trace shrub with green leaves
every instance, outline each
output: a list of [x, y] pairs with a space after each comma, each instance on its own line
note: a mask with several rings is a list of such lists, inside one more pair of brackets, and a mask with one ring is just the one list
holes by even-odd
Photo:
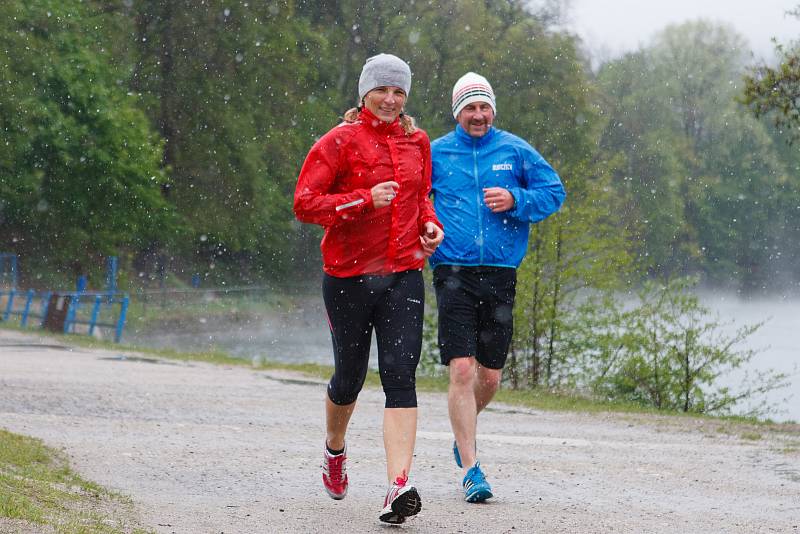
[[[763, 323], [738, 327], [732, 335], [725, 332], [730, 330], [705, 307], [691, 291], [694, 281], [690, 279], [677, 279], [664, 284], [654, 281], [645, 283], [637, 295], [636, 301], [626, 308], [621, 301], [610, 298], [586, 301], [581, 310], [582, 319], [572, 333], [571, 350], [580, 356], [576, 360], [579, 376], [575, 382], [589, 386], [594, 393], [605, 398], [629, 401], [665, 409], [702, 413], [729, 414], [739, 401], [754, 399], [759, 394], [786, 386], [786, 375], [769, 370], [747, 377], [737, 390], [721, 385], [721, 378], [742, 368], [756, 356], [757, 351], [739, 347], [745, 339], [761, 327]], [[762, 415], [770, 408], [762, 403], [753, 408], [751, 415]]]

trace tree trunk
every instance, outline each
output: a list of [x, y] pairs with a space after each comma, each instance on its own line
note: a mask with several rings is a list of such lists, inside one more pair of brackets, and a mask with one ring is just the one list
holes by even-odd
[[561, 263], [562, 257], [562, 248], [563, 242], [562, 237], [562, 228], [558, 226], [556, 236], [556, 258], [553, 279], [553, 293], [551, 314], [546, 373], [546, 382], [549, 387], [551, 384], [553, 363], [555, 356], [555, 341], [558, 334], [557, 321], [560, 303], [561, 275], [562, 267]]
[[534, 229], [534, 263], [533, 284], [531, 300], [530, 329], [530, 341], [531, 353], [528, 361], [526, 377], [529, 387], [534, 387], [540, 384], [541, 376], [541, 353], [540, 342], [541, 334], [539, 316], [540, 289], [541, 285], [540, 282], [542, 274], [541, 259], [541, 255], [540, 251], [542, 242], [541, 233], [538, 229]]
[[688, 412], [690, 405], [690, 393], [692, 381], [690, 363], [690, 335], [687, 331], [685, 338], [685, 344], [682, 364], [683, 364], [684, 377], [683, 394], [684, 398], [683, 409], [684, 412]]

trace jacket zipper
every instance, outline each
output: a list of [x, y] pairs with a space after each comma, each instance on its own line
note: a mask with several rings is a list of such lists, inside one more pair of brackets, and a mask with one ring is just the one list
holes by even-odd
[[474, 137], [472, 140], [473, 158], [473, 171], [476, 189], [478, 219], [479, 229], [479, 265], [483, 265], [484, 245], [484, 238], [481, 202], [481, 192], [479, 178], [477, 159], [477, 141]]

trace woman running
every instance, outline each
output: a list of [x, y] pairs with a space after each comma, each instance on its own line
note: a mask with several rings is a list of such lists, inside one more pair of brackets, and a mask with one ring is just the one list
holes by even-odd
[[295, 191], [294, 211], [299, 221], [322, 225], [325, 231], [321, 245], [324, 275], [322, 288], [333, 344], [335, 369], [326, 391], [326, 435], [322, 479], [326, 490], [333, 499], [344, 499], [348, 486], [345, 433], [366, 376], [373, 328], [377, 338], [379, 371], [385, 398], [383, 433], [389, 486], [379, 518], [386, 523], [401, 523], [421, 510], [420, 492], [408, 482], [415, 442], [417, 418], [415, 374], [421, 351], [424, 295], [422, 271], [424, 261], [445, 237], [428, 198], [431, 185], [430, 139], [403, 111], [411, 85], [411, 69], [402, 59], [386, 53], [367, 59], [359, 79], [359, 105], [345, 113], [345, 121], [324, 135], [311, 149], [303, 165]]

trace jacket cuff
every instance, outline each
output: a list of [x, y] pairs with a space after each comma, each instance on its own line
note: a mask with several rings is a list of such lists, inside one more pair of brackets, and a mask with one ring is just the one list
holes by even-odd
[[510, 188], [508, 190], [512, 196], [514, 204], [510, 210], [508, 210], [509, 215], [516, 217], [520, 216], [519, 209], [521, 205], [522, 196], [522, 192], [520, 188]]
[[429, 216], [425, 216], [427, 217], [420, 218], [418, 222], [418, 231], [420, 236], [423, 236], [425, 233], [425, 223], [431, 222], [441, 229], [443, 228], [442, 224], [438, 220], [437, 218]]

